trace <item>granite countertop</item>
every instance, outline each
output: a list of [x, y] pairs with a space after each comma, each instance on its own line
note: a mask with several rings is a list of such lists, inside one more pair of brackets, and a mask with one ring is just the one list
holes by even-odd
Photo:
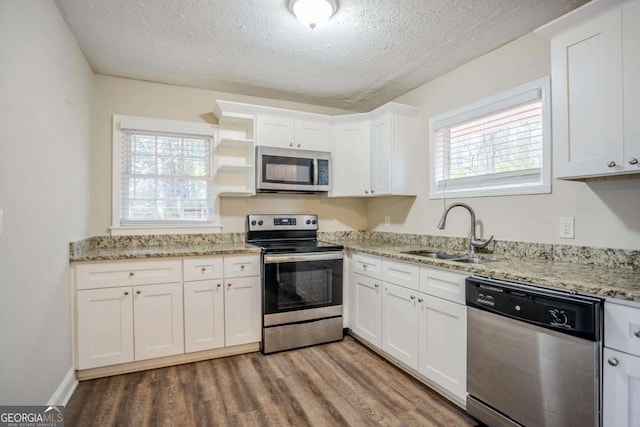
[[70, 255], [70, 262], [83, 262], [138, 259], [171, 257], [220, 255], [231, 254], [258, 254], [262, 251], [259, 247], [249, 244], [240, 242], [236, 243], [221, 243], [206, 245], [178, 246], [146, 247], [120, 248], [94, 248], [82, 251]]
[[[640, 271], [631, 269], [620, 269], [566, 262], [539, 260], [501, 255], [476, 254], [478, 257], [495, 261], [483, 264], [464, 264], [449, 260], [435, 259], [405, 254], [401, 252], [420, 249], [440, 252], [439, 248], [430, 248], [422, 246], [364, 241], [354, 241], [338, 239], [332, 241], [342, 244], [347, 249], [409, 262], [461, 271], [479, 275], [483, 275], [505, 279], [522, 281], [595, 295], [633, 301], [640, 302]], [[446, 251], [448, 253], [458, 253], [464, 256], [468, 254]]]

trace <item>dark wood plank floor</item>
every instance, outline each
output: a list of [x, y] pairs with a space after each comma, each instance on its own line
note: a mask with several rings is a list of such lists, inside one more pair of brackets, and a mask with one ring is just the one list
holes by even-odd
[[81, 382], [65, 409], [65, 424], [71, 426], [149, 425], [248, 426], [477, 426], [474, 420], [431, 390], [385, 361], [351, 338], [347, 336], [343, 342], [334, 343], [269, 355], [254, 353]]

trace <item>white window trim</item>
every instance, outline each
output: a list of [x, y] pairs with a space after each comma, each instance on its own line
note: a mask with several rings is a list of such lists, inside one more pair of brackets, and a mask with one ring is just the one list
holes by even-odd
[[[551, 193], [551, 128], [552, 124], [550, 96], [551, 98], [550, 78], [547, 76], [531, 82], [464, 106], [460, 108], [429, 118], [429, 136], [430, 140], [429, 147], [429, 199], [458, 198], [487, 197], [498, 196], [543, 194]], [[437, 185], [433, 171], [435, 167], [434, 163], [436, 156], [436, 124], [440, 126], [456, 116], [480, 114], [484, 111], [490, 111], [503, 103], [505, 99], [514, 97], [537, 89], [541, 91], [543, 130], [543, 143], [542, 184], [536, 185], [507, 187], [509, 186], [493, 187], [486, 187], [482, 189], [457, 189], [446, 188], [442, 190], [437, 190]]]
[[212, 201], [214, 205], [212, 209], [212, 223], [199, 225], [190, 224], [186, 225], [176, 224], [169, 225], [157, 224], [146, 224], [122, 226], [120, 222], [120, 200], [121, 178], [120, 146], [123, 129], [157, 132], [176, 133], [209, 136], [215, 140], [216, 134], [216, 126], [211, 124], [132, 116], [114, 114], [112, 124], [112, 225], [110, 229], [111, 235], [145, 235], [168, 234], [216, 233], [221, 232], [219, 200], [215, 187], [213, 188]]

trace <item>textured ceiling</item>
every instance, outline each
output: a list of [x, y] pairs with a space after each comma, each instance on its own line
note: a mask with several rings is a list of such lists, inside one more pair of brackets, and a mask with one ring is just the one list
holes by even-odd
[[339, 9], [326, 26], [312, 30], [301, 25], [288, 10], [286, 0], [55, 0], [94, 71], [102, 74], [322, 105], [357, 111], [367, 111], [411, 90], [456, 67], [512, 40], [586, 2], [586, 0], [339, 0]]

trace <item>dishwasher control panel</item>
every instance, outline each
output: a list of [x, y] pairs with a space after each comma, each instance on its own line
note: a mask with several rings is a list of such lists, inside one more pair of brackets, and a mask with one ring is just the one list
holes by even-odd
[[472, 277], [466, 280], [466, 298], [467, 306], [476, 308], [514, 319], [519, 320], [572, 335], [596, 340], [599, 335], [599, 312], [601, 305], [599, 299], [566, 294], [547, 290], [542, 288], [536, 289], [529, 285], [520, 286], [510, 283], [495, 281], [488, 279]]

